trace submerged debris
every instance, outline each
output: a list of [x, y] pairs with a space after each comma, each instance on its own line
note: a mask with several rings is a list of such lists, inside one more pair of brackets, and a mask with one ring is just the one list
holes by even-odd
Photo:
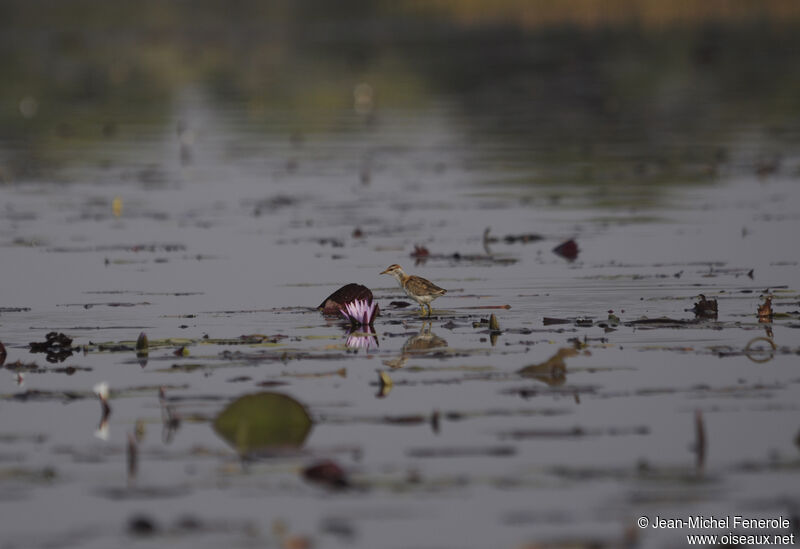
[[697, 457], [696, 464], [697, 471], [702, 471], [705, 461], [707, 444], [703, 416], [701, 410], [695, 410], [695, 438], [694, 451]]
[[127, 439], [127, 472], [129, 485], [135, 481], [138, 471], [138, 446], [137, 441], [134, 435], [128, 432]]
[[[317, 308], [321, 310], [323, 314], [330, 315], [340, 315], [340, 310], [348, 304], [356, 300], [365, 300], [371, 303], [373, 300], [373, 295], [370, 289], [360, 284], [353, 283], [349, 283], [335, 291], [322, 302]], [[377, 306], [375, 315], [379, 314], [379, 309]]]
[[501, 238], [495, 237], [490, 235], [490, 229], [488, 226], [483, 233], [483, 241], [484, 245], [493, 244], [498, 242], [501, 240], [507, 244], [521, 243], [524, 244], [535, 242], [543, 240], [543, 236], [535, 233], [507, 234]]
[[718, 315], [718, 305], [716, 299], [707, 299], [703, 293], [698, 296], [699, 302], [695, 303], [692, 310], [697, 317], [702, 318], [711, 318], [716, 319]]
[[0, 367], [4, 364], [7, 357], [7, 353], [4, 345], [0, 341]]

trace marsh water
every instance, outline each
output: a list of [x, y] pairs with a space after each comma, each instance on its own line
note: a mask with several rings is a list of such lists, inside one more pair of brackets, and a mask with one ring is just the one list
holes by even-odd
[[[177, 31], [177, 15], [167, 10], [164, 26], [125, 27], [72, 24], [66, 14], [55, 31], [18, 5], [19, 17], [3, 27], [4, 72], [0, 172], [0, 338], [7, 352], [0, 388], [0, 521], [3, 547], [321, 547], [454, 548], [566, 546], [682, 547], [687, 530], [639, 528], [636, 519], [743, 516], [793, 519], [790, 528], [736, 532], [790, 535], [798, 529], [800, 470], [800, 255], [800, 81], [797, 25], [764, 21], [661, 27], [526, 26], [518, 22], [469, 23], [440, 14], [281, 14], [280, 25], [243, 14], [236, 32], [198, 13], [192, 31]], [[260, 449], [232, 443], [213, 426], [225, 408], [242, 396], [263, 392], [286, 394], [304, 407], [313, 425], [298, 441]], [[370, 287], [381, 308], [372, 338], [315, 309], [327, 296], [351, 281]], [[394, 262], [448, 290], [425, 320], [383, 269]], [[330, 460], [340, 467], [345, 480], [316, 479], [307, 469]], [[61, 332], [73, 342], [34, 354], [29, 344]], [[700, 293], [718, 303], [717, 315], [695, 315]], [[110, 387], [107, 415], [93, 388], [101, 382]], [[578, 255], [552, 252], [570, 239]], [[135, 350], [141, 332], [150, 340], [146, 354]], [[773, 314], [758, 314], [769, 297]]]

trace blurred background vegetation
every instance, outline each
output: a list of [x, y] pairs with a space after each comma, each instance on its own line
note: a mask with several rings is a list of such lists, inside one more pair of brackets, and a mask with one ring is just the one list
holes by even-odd
[[46, 176], [65, 162], [79, 161], [82, 154], [136, 127], [151, 126], [174, 131], [176, 99], [189, 90], [201, 90], [218, 109], [240, 108], [261, 133], [328, 133], [342, 117], [352, 115], [360, 83], [368, 83], [377, 109], [419, 112], [444, 103], [460, 118], [467, 139], [523, 149], [529, 161], [555, 165], [567, 158], [587, 163], [624, 154], [627, 159], [646, 158], [660, 166], [679, 166], [683, 176], [707, 177], [731, 157], [730, 146], [750, 142], [744, 163], [766, 165], [792, 155], [800, 132], [800, 3], [788, 0], [679, 0], [537, 0], [273, 1], [147, 0], [132, 2], [97, 0], [3, 0], [0, 9], [0, 181], [18, 181]]

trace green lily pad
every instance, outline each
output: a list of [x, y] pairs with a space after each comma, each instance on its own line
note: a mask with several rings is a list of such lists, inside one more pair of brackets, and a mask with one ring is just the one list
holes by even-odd
[[261, 392], [240, 397], [225, 408], [216, 418], [213, 424], [215, 431], [241, 454], [269, 450], [298, 448], [302, 446], [312, 427], [312, 421], [305, 407], [292, 397], [277, 392]]

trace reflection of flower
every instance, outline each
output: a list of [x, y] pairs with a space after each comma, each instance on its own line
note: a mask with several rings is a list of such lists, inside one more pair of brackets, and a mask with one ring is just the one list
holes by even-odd
[[110, 437], [109, 426], [109, 422], [106, 415], [101, 420], [101, 421], [98, 427], [94, 432], [94, 436], [104, 441], [108, 441]]
[[345, 304], [345, 307], [340, 309], [341, 314], [354, 325], [370, 326], [373, 324], [377, 309], [377, 303], [370, 300], [355, 300]]
[[365, 332], [360, 332], [352, 331], [347, 334], [346, 345], [349, 348], [358, 350], [359, 349], [363, 349], [367, 351], [374, 347], [378, 347], [379, 345], [376, 334], [371, 329], [367, 328]]

